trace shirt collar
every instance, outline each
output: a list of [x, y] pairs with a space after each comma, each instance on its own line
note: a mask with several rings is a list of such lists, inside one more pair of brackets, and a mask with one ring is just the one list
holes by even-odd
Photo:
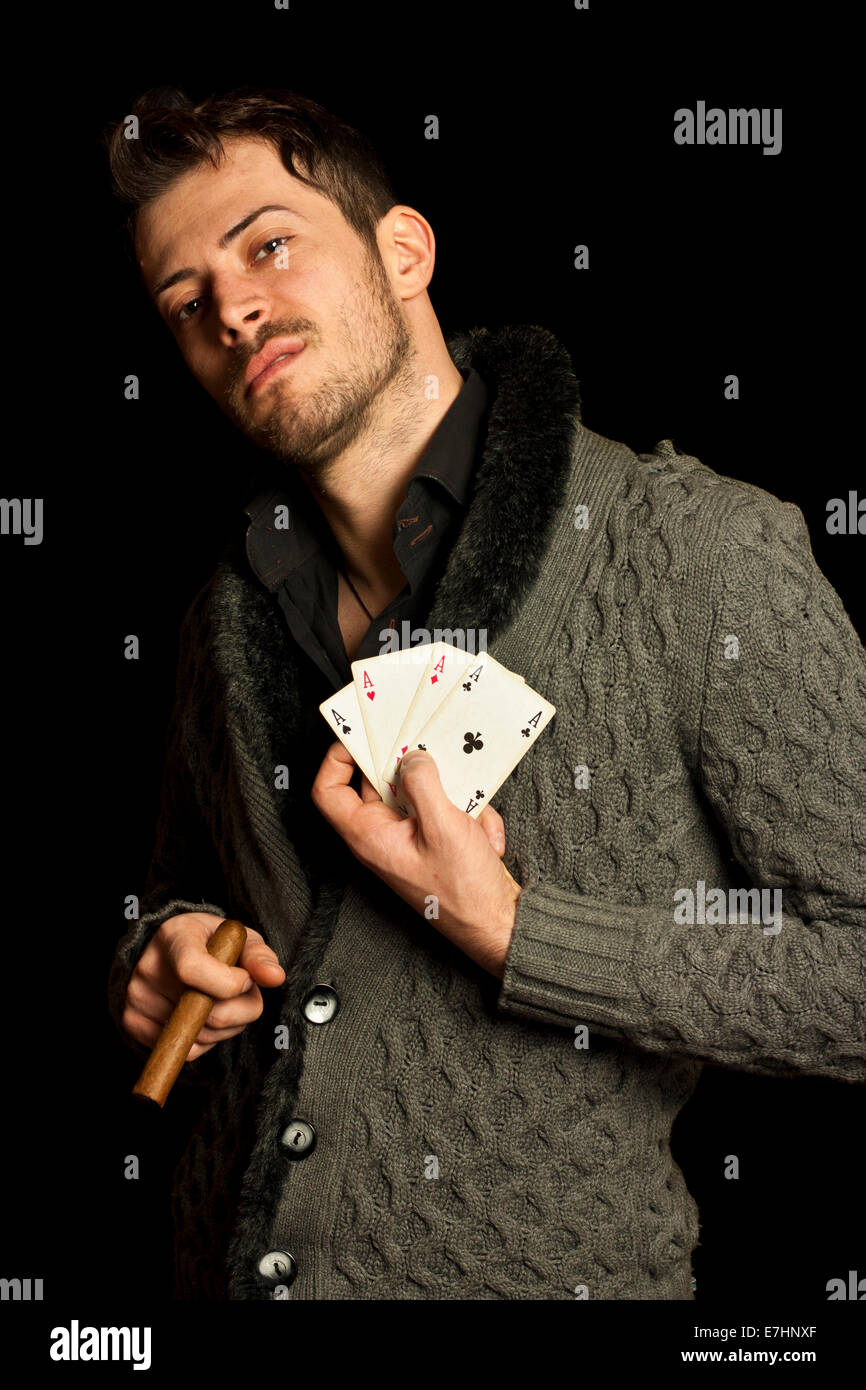
[[463, 374], [465, 384], [439, 423], [413, 473], [410, 481], [416, 477], [431, 478], [442, 484], [456, 501], [465, 506], [473, 473], [479, 434], [488, 404], [488, 393], [484, 381], [473, 367]]
[[[283, 484], [269, 486], [255, 495], [242, 510], [249, 518], [246, 543], [247, 556], [254, 571], [269, 589], [275, 590], [289, 573], [306, 560], [314, 550], [327, 543], [331, 531], [323, 532], [324, 519], [301, 482], [286, 480]], [[417, 477], [436, 480], [460, 506], [467, 502], [489, 401], [489, 393], [481, 376], [473, 367], [461, 371], [465, 384], [437, 426], [409, 481], [409, 487]], [[289, 519], [288, 527], [280, 530], [279, 523], [284, 517]]]

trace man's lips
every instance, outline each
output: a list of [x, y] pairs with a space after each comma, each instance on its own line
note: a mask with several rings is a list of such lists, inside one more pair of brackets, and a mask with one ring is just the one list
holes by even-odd
[[276, 338], [268, 342], [265, 346], [249, 363], [245, 375], [246, 395], [262, 386], [280, 368], [286, 365], [303, 351], [305, 345], [302, 340], [294, 338]]

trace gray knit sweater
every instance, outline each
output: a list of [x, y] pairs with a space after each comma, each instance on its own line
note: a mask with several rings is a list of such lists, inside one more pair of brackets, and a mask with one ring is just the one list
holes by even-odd
[[[669, 1148], [671, 1128], [706, 1063], [767, 1075], [866, 1080], [866, 656], [838, 597], [815, 565], [800, 510], [677, 453], [668, 440], [644, 455], [586, 429], [568, 354], [547, 330], [522, 326], [460, 335], [448, 343], [457, 367], [476, 366], [493, 394], [487, 438], [466, 521], [453, 545], [426, 627], [486, 629], [490, 652], [556, 704], [557, 716], [496, 797], [507, 833], [506, 865], [523, 888], [503, 981], [486, 974], [354, 860], [311, 805], [308, 789], [330, 737], [314, 706], [324, 694], [238, 544], [230, 548], [185, 620], [160, 824], [140, 920], [118, 945], [110, 982], [111, 1009], [118, 1022], [128, 977], [150, 935], [169, 915], [199, 908], [239, 917], [264, 935], [289, 973], [260, 1020], [183, 1071], [208, 1089], [208, 1105], [176, 1176], [178, 1295], [190, 1299], [688, 1299], [699, 1215]], [[327, 984], [340, 1007], [328, 1023], [311, 1023], [303, 1003]], [[300, 1118], [315, 1130], [315, 1146], [293, 1159], [281, 1137]], [[755, 886], [782, 911], [774, 923], [728, 891]], [[292, 1256], [291, 1278], [274, 1272], [273, 1252]], [[275, 789], [279, 765], [290, 767], [290, 789]]]

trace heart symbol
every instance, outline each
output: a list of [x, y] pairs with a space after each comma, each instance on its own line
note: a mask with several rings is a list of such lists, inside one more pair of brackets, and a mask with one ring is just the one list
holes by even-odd
[[369, 691], [371, 692], [366, 692], [369, 699], [372, 700], [375, 698], [375, 692], [373, 691]]

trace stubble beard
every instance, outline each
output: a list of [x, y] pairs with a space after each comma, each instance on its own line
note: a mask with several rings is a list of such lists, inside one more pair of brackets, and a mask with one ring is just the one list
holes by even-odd
[[[334, 368], [326, 381], [308, 395], [301, 385], [296, 396], [293, 382], [280, 375], [262, 389], [273, 398], [264, 418], [253, 419], [243, 396], [243, 382], [235, 385], [233, 410], [237, 423], [246, 435], [290, 469], [302, 471], [319, 484], [326, 478], [331, 463], [364, 432], [376, 435], [375, 405], [387, 388], [395, 383], [397, 397], [405, 394], [408, 404], [416, 393], [413, 368], [415, 353], [413, 341], [391, 292], [382, 265], [368, 255], [368, 277], [357, 300], [342, 310], [338, 332], [339, 341], [350, 349], [354, 360], [350, 371]], [[297, 319], [293, 324], [269, 323], [267, 336], [304, 336], [315, 356], [316, 342], [308, 337], [312, 324]]]

